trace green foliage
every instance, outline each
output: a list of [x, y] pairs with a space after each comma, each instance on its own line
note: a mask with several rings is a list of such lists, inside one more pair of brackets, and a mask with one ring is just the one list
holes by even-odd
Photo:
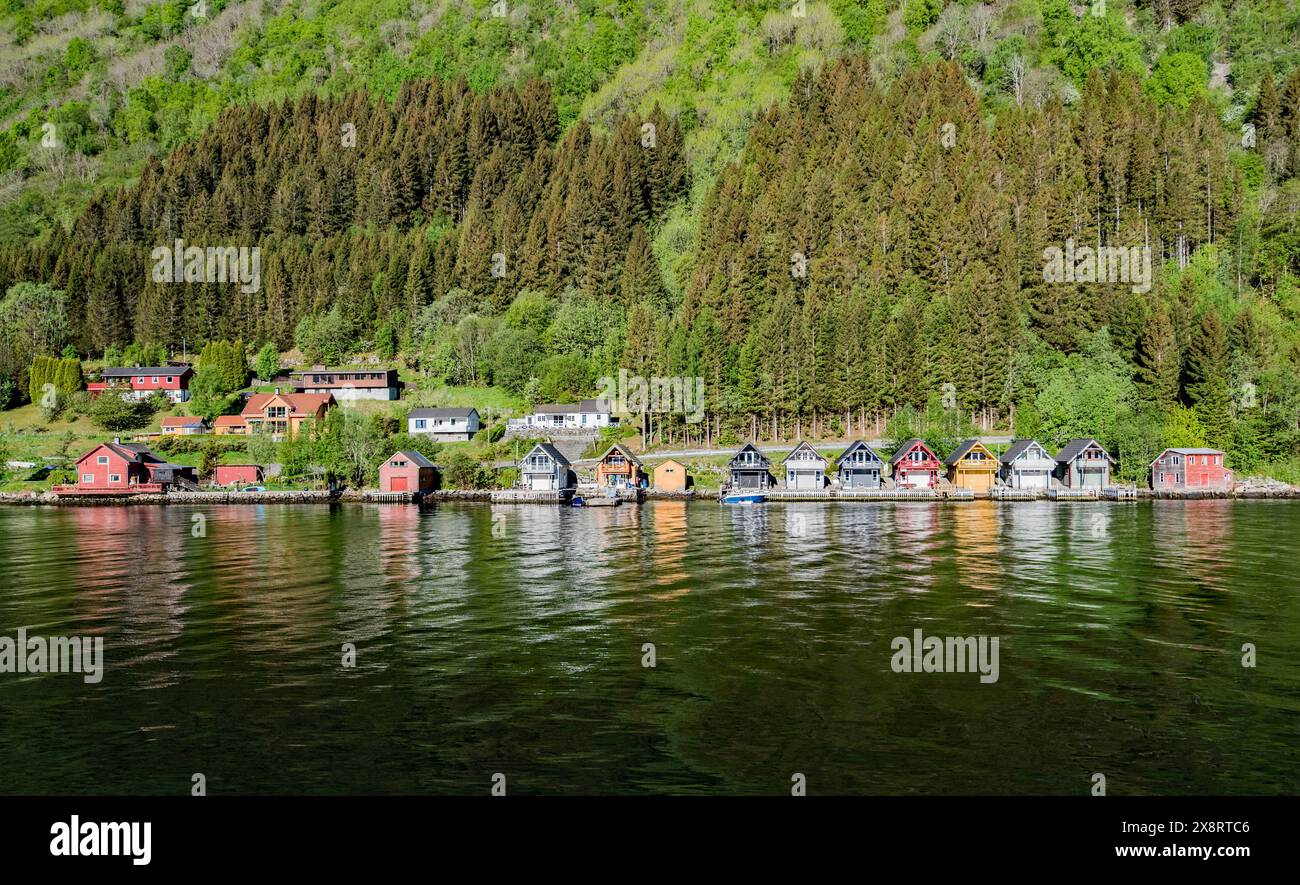
[[1161, 55], [1145, 85], [1146, 92], [1160, 105], [1172, 104], [1181, 109], [1186, 109], [1196, 97], [1206, 94], [1208, 83], [1208, 69], [1201, 57], [1191, 52], [1173, 52]]
[[105, 391], [96, 398], [90, 408], [90, 418], [100, 427], [109, 431], [123, 431], [139, 429], [147, 426], [155, 410], [148, 400], [139, 401], [114, 391]]
[[280, 371], [280, 354], [278, 349], [273, 343], [268, 341], [261, 347], [255, 358], [253, 368], [258, 379], [268, 381], [275, 377]]

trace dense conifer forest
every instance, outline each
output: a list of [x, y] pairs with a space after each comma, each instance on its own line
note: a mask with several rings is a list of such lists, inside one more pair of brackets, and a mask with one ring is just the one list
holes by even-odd
[[[7, 19], [32, 31], [7, 49], [26, 63], [3, 86], [10, 118], [0, 139], [1, 372], [10, 404], [24, 400], [34, 357], [246, 341], [248, 350], [297, 348], [304, 361], [337, 363], [370, 353], [447, 384], [501, 388], [529, 402], [595, 395], [601, 375], [705, 377], [705, 421], [662, 415], [649, 424], [657, 442], [727, 444], [739, 440], [1012, 432], [1058, 445], [1072, 436], [1098, 437], [1140, 468], [1165, 445], [1212, 445], [1231, 451], [1234, 467], [1294, 477], [1300, 455], [1300, 18], [1293, 3], [996, 4], [920, 2], [548, 4], [508, 8], [379, 3], [392, 25], [375, 29], [351, 3], [210, 4], [199, 22], [162, 3], [159, 37], [148, 38], [149, 7], [9, 3]], [[260, 248], [260, 284], [157, 281], [153, 250], [183, 244]], [[77, 65], [71, 37], [55, 77], [22, 48], [56, 33], [54, 8], [71, 17], [109, 11], [117, 64], [93, 50]], [[1149, 279], [1051, 281], [1045, 271], [1050, 250], [1107, 247], [1150, 255]], [[223, 51], [195, 67], [200, 37], [238, 11]], [[153, 46], [163, 69], [121, 67]], [[40, 139], [49, 130], [62, 141], [43, 155]]]

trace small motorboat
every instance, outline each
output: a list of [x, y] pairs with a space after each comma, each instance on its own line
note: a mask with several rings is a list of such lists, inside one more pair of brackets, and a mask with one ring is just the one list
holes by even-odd
[[586, 502], [584, 498], [580, 496], [575, 495], [571, 501], [571, 506], [576, 507], [581, 507], [586, 506]]
[[742, 492], [731, 492], [723, 495], [720, 502], [724, 504], [741, 505], [749, 505], [761, 503], [765, 502], [765, 497], [762, 493]]

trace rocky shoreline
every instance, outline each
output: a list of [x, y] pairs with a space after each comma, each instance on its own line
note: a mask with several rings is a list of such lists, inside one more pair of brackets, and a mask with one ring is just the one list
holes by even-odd
[[[337, 493], [322, 491], [218, 492], [182, 492], [116, 497], [92, 496], [57, 496], [51, 493], [0, 493], [0, 505], [23, 506], [109, 506], [230, 504], [234, 505], [364, 503], [393, 498], [371, 490], [347, 490]], [[1184, 500], [1217, 499], [1229, 500], [1300, 499], [1300, 488], [1276, 480], [1252, 477], [1239, 482], [1233, 491], [1198, 490], [1182, 492], [1155, 491], [1148, 489], [1136, 489], [1139, 500]], [[491, 490], [443, 490], [424, 494], [423, 503], [456, 502], [487, 502], [491, 500]], [[645, 500], [681, 501], [702, 500], [717, 501], [717, 491], [692, 489], [682, 492], [664, 492], [644, 491]], [[827, 501], [847, 500], [827, 497]]]

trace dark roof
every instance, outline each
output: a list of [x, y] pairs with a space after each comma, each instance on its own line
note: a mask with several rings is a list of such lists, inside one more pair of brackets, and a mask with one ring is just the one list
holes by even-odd
[[1094, 439], [1073, 439], [1056, 454], [1055, 459], [1058, 463], [1070, 463], [1083, 451], [1092, 445], [1097, 445], [1106, 454], [1108, 459], [1113, 462], [1115, 458]]
[[846, 458], [860, 449], [866, 449], [876, 461], [882, 460], [876, 451], [862, 440], [856, 440], [848, 446], [836, 461], [837, 468]]
[[532, 414], [568, 414], [591, 413], [604, 413], [612, 411], [608, 400], [600, 399], [588, 399], [576, 404], [539, 404], [533, 408]]
[[1002, 454], [999, 459], [1003, 464], [1009, 464], [1036, 442], [1036, 440], [1030, 439], [1013, 440], [1007, 451]]
[[531, 452], [540, 449], [559, 464], [570, 467], [570, 463], [564, 455], [552, 444], [548, 442], [543, 442], [537, 444]]
[[971, 438], [963, 440], [944, 462], [947, 466], [953, 466], [959, 461], [979, 443], [979, 440], [975, 438]]
[[415, 451], [402, 450], [397, 452], [387, 460], [390, 460], [399, 456], [404, 457], [419, 468], [431, 468], [435, 466], [433, 463], [420, 453]]
[[815, 450], [806, 440], [797, 445], [780, 463], [784, 464], [790, 460], [798, 451], [805, 448], [811, 451], [824, 463], [827, 459]]
[[890, 460], [891, 464], [897, 465], [912, 447], [918, 444], [925, 446], [924, 440], [920, 438], [912, 438], [903, 442], [894, 453]]
[[100, 370], [100, 377], [131, 377], [143, 375], [152, 375], [179, 374], [192, 368], [188, 365], [179, 365], [175, 366], [145, 366], [110, 368]]
[[770, 460], [752, 443], [745, 443], [732, 457], [728, 463], [729, 467], [733, 465], [738, 457], [748, 450], [751, 450], [759, 455], [760, 460], [758, 464], [752, 465], [744, 465], [752, 469], [757, 469], [761, 468], [765, 469], [770, 466]]
[[478, 414], [474, 408], [414, 408], [407, 415], [412, 418], [468, 418], [471, 413]]

